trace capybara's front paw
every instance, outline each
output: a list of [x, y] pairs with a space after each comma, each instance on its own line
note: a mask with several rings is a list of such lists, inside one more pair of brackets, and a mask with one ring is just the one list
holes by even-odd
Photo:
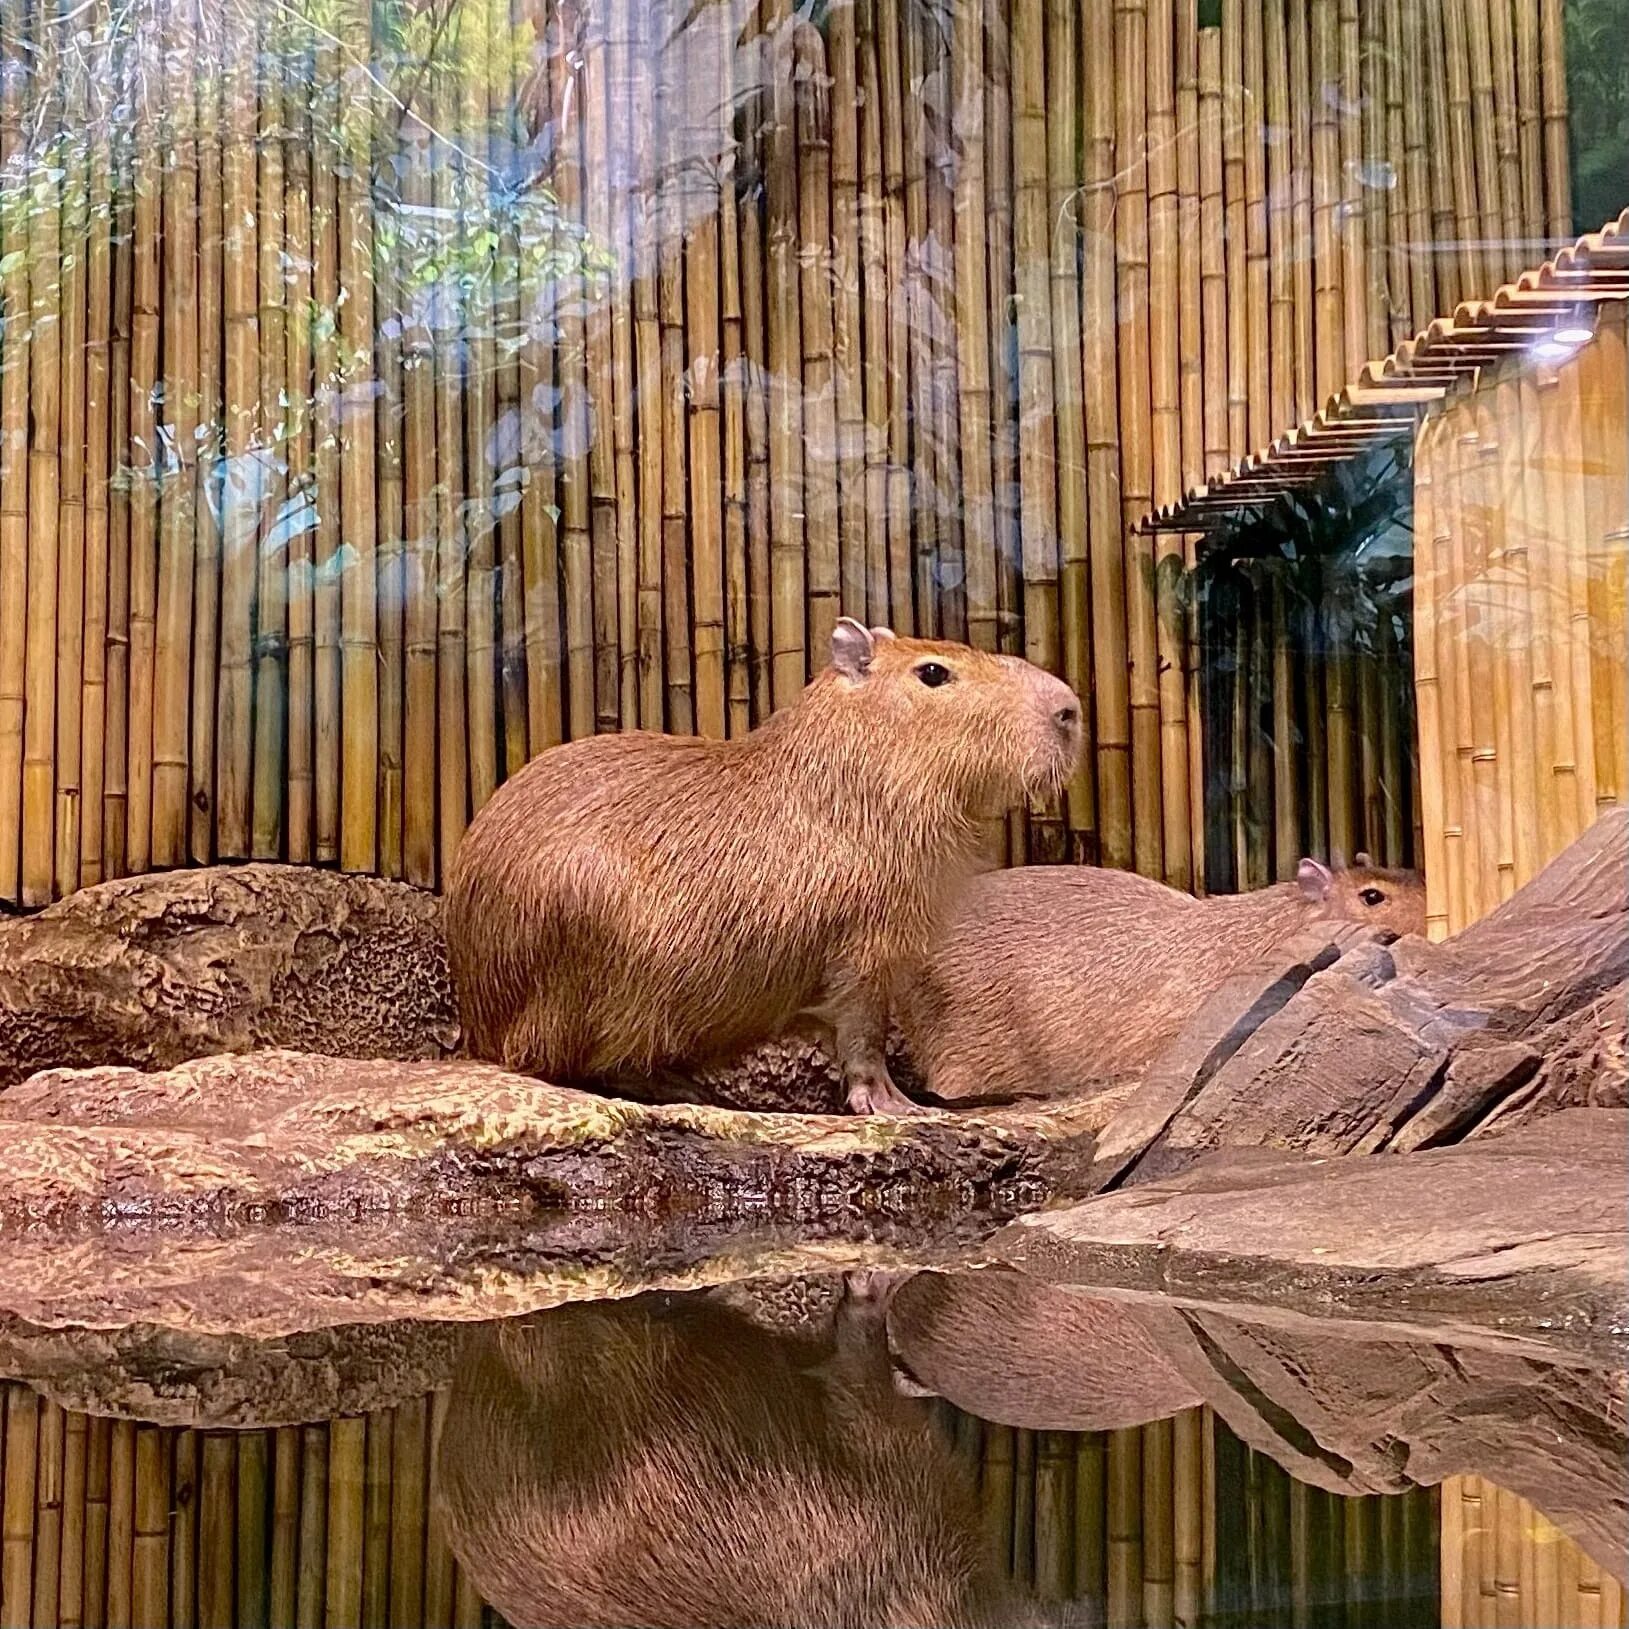
[[886, 1073], [878, 1070], [851, 1081], [848, 1089], [847, 1104], [851, 1113], [858, 1115], [918, 1115], [930, 1112], [925, 1106], [918, 1104], [900, 1092]]

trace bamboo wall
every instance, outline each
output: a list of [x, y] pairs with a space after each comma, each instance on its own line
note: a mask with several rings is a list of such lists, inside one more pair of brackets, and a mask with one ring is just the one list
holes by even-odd
[[1629, 1623], [1622, 1582], [1597, 1565], [1530, 1504], [1482, 1477], [1455, 1477], [1441, 1486], [1442, 1554], [1440, 1620], [1443, 1629], [1493, 1629], [1504, 1624], [1541, 1626], [1545, 1629], [1616, 1629]]
[[1416, 668], [1429, 922], [1434, 937], [1450, 934], [1492, 909], [1571, 842], [1599, 813], [1629, 797], [1629, 391], [1624, 300], [1603, 302], [1595, 337], [1567, 359], [1504, 372], [1446, 406], [1421, 427], [1416, 458]]
[[37, 903], [103, 877], [219, 858], [281, 857], [435, 881], [469, 819], [504, 775], [556, 739], [635, 724], [734, 734], [797, 693], [840, 611], [1028, 654], [1090, 693], [1091, 750], [1061, 816], [1037, 812], [1014, 853], [1105, 860], [1189, 885], [1203, 869], [1203, 762], [1193, 628], [1177, 589], [1184, 542], [1133, 533], [1136, 518], [1304, 414], [1366, 357], [1571, 235], [1560, 0], [1222, 0], [1219, 25], [1193, 0], [835, 0], [817, 28], [790, 0], [440, 0], [372, 10], [367, 0], [0, 2], [0, 898]]

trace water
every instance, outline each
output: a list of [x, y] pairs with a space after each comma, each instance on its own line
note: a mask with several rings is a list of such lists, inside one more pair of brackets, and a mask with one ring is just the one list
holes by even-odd
[[4, 1624], [974, 1624], [1614, 1625], [1623, 1621], [1625, 1377], [1545, 1363], [1489, 1343], [1452, 1348], [1364, 1330], [1059, 1291], [1000, 1270], [748, 1276], [702, 1289], [613, 1294], [556, 1272], [549, 1307], [499, 1321], [395, 1320], [275, 1336], [159, 1329], [47, 1330], [11, 1319], [0, 1330], [4, 1388]]

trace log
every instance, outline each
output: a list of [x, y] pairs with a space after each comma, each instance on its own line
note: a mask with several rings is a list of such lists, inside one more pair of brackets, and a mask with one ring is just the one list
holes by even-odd
[[106, 882], [81, 891], [34, 915], [0, 921], [0, 1088], [22, 1080], [40, 1068], [120, 1064], [156, 1070], [207, 1054], [265, 1047], [305, 1047], [353, 1057], [421, 1059], [447, 1056], [459, 1031], [434, 897], [401, 883], [289, 866], [253, 864], [206, 868]]

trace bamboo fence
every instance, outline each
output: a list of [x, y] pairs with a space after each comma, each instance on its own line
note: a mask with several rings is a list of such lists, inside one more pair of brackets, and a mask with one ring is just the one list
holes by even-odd
[[1625, 347], [1626, 301], [1603, 300], [1592, 338], [1567, 355], [1490, 375], [1444, 406], [1422, 429], [1416, 456], [1415, 572], [1420, 765], [1430, 928], [1437, 937], [1457, 931], [1510, 896], [1605, 810], [1629, 797], [1629, 620], [1625, 561], [1629, 556], [1629, 364]]
[[432, 1508], [433, 1430], [440, 1394], [360, 1417], [284, 1429], [199, 1432], [119, 1422], [64, 1411], [21, 1384], [0, 1382], [0, 1624], [17, 1629], [377, 1629], [502, 1629], [453, 1559]]
[[[211, 859], [288, 858], [437, 882], [470, 817], [507, 773], [556, 740], [631, 726], [739, 734], [798, 692], [839, 612], [1030, 655], [1090, 695], [1091, 750], [1060, 811], [1037, 809], [1011, 828], [1010, 856], [1130, 864], [1184, 886], [1206, 880], [1206, 791], [1224, 761], [1203, 636], [1179, 589], [1192, 547], [1129, 529], [1348, 373], [1351, 357], [1491, 283], [1570, 229], [1562, 13], [1483, 0], [1225, 0], [1217, 26], [1195, 0], [843, 0], [826, 8], [588, 0], [432, 0], [387, 12], [359, 0], [70, 7], [0, 1], [0, 896], [33, 905], [104, 877]], [[1341, 790], [1303, 789], [1249, 872], [1361, 836], [1381, 747], [1360, 734], [1364, 656], [1339, 652], [1302, 741]], [[1298, 636], [1267, 600], [1251, 613], [1264, 644], [1244, 661], [1252, 689], [1288, 688], [1303, 711], [1317, 686], [1275, 652]]]

